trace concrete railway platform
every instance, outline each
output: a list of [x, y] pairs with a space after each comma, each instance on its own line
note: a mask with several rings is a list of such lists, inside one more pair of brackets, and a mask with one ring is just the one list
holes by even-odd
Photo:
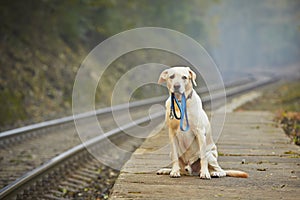
[[213, 178], [210, 180], [203, 180], [196, 176], [182, 176], [179, 178], [171, 178], [165, 175], [155, 175], [157, 170], [170, 164], [168, 140], [168, 132], [164, 129], [153, 136], [148, 138], [141, 147], [137, 149], [130, 159], [124, 166], [114, 186], [110, 199], [114, 200], [119, 199], [299, 199], [300, 195], [300, 148], [292, 143], [283, 131], [273, 120], [273, 113], [258, 111], [246, 111], [244, 112], [235, 112], [227, 114], [224, 126], [217, 143], [219, 154], [219, 163], [223, 169], [233, 169], [245, 171], [249, 174], [249, 178], [235, 178], [231, 177]]

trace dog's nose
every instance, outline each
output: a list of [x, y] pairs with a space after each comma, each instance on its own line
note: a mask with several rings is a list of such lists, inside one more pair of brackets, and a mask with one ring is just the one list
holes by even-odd
[[174, 89], [175, 91], [179, 91], [180, 87], [180, 84], [179, 83], [175, 83], [174, 85]]

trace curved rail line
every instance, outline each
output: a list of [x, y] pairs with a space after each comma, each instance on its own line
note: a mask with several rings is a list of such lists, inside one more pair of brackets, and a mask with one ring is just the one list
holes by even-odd
[[[99, 143], [105, 138], [117, 136], [125, 130], [127, 130], [156, 119], [162, 118], [165, 112], [160, 112], [150, 117], [144, 117], [134, 121], [133, 122], [107, 132], [104, 134], [89, 140], [84, 143], [74, 147], [50, 160], [46, 163], [27, 173], [23, 176], [0, 190], [0, 199], [16, 197], [19, 195], [32, 188], [43, 185], [43, 182], [57, 172], [54, 171], [69, 162], [76, 162], [75, 159], [86, 157], [87, 152], [85, 148], [99, 148]], [[5, 132], [0, 135], [1, 138], [6, 138], [32, 130], [41, 129], [45, 127], [59, 125], [57, 124], [67, 123], [76, 119], [83, 119], [95, 114], [95, 112], [89, 112], [75, 116], [71, 116], [34, 125], [29, 126], [15, 130]], [[277, 80], [276, 78], [270, 77], [259, 77], [261, 78], [243, 81], [238, 84], [231, 84], [231, 88], [226, 91], [227, 97], [236, 95], [264, 85], [269, 84]], [[164, 101], [167, 97], [160, 97], [132, 103], [129, 106], [135, 107], [139, 106], [152, 104]], [[112, 108], [108, 108], [97, 110], [96, 114], [101, 115], [99, 114], [110, 112], [114, 109], [127, 109], [129, 104], [125, 104]], [[222, 93], [218, 92], [202, 98], [204, 104], [209, 102], [211, 99], [216, 100], [223, 97]], [[85, 156], [80, 156], [80, 154], [85, 154]]]
[[[114, 106], [112, 107], [108, 107], [96, 110], [97, 111], [92, 111], [79, 114], [65, 117], [34, 124], [10, 130], [0, 133], [0, 145], [3, 145], [9, 143], [17, 137], [25, 138], [27, 134], [35, 133], [40, 130], [65, 124], [71, 123], [75, 120], [83, 119], [88, 118], [92, 116], [105, 114], [110, 113], [113, 111], [121, 111], [130, 108], [134, 108], [149, 105], [160, 103], [164, 101], [168, 96], [159, 96], [161, 97], [156, 97], [148, 99], [123, 104]], [[252, 77], [248, 76], [238, 80], [232, 81], [225, 83], [225, 88], [229, 88], [248, 83], [256, 80]], [[199, 93], [204, 93], [208, 92], [208, 88], [200, 88], [196, 90]], [[211, 91], [209, 92], [215, 91], [220, 89], [220, 86], [211, 86]]]

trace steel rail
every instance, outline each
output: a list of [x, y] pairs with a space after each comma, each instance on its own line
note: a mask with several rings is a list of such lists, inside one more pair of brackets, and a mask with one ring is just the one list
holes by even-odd
[[0, 199], [8, 198], [12, 195], [14, 195], [24, 188], [28, 182], [33, 182], [31, 181], [39, 179], [45, 174], [46, 174], [53, 169], [58, 165], [64, 162], [79, 153], [86, 150], [86, 148], [90, 148], [103, 140], [103, 139], [111, 137], [120, 133], [124, 131], [152, 120], [163, 116], [165, 112], [160, 112], [155, 114], [153, 114], [150, 119], [150, 116], [144, 117], [130, 123], [114, 129], [94, 138], [87, 141], [72, 148], [53, 158], [46, 163], [42, 165], [27, 173], [20, 178], [0, 190]]
[[[277, 77], [262, 76], [255, 81], [245, 84], [241, 84], [241, 85], [226, 89], [225, 94], [226, 92], [226, 97], [231, 97], [235, 95], [249, 91], [256, 88], [261, 87], [265, 85], [270, 84], [279, 80], [278, 79]], [[224, 97], [222, 90], [221, 92], [217, 92], [207, 96], [205, 96], [201, 98], [203, 102], [211, 100], [211, 99], [216, 100]]]
[[[162, 103], [169, 96], [165, 95], [165, 96], [156, 97], [122, 104], [110, 107], [103, 108], [96, 110], [65, 117], [47, 121], [34, 124], [6, 131], [0, 133], [0, 145], [5, 140], [21, 135], [22, 135], [47, 128], [54, 127], [56, 126], [73, 122], [74, 120], [78, 120], [91, 117], [96, 115], [96, 116], [110, 113], [114, 111], [115, 112], [125, 110], [131, 108], [135, 108], [148, 105], [151, 105], [155, 103]], [[254, 80], [253, 77], [245, 77], [235, 81], [231, 81], [225, 84], [226, 88], [232, 87], [249, 82]], [[210, 91], [206, 87], [198, 88], [196, 92], [203, 93], [210, 92], [215, 91], [221, 89], [219, 85], [214, 86], [210, 87]]]

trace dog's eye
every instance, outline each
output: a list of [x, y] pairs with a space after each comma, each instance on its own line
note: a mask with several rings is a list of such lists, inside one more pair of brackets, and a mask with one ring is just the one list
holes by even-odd
[[187, 79], [187, 76], [182, 76], [182, 79], [185, 80]]
[[175, 78], [175, 77], [174, 73], [173, 75], [172, 75], [168, 78], [173, 79]]

